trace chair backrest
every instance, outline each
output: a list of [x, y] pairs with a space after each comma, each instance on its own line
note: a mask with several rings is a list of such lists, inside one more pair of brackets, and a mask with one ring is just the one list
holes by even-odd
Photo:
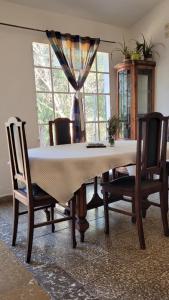
[[136, 179], [142, 176], [147, 175], [159, 174], [161, 176], [165, 175], [166, 169], [166, 162], [167, 140], [168, 117], [164, 117], [161, 113], [153, 112], [154, 113], [149, 113], [142, 117], [138, 119], [137, 150], [136, 175]]
[[25, 125], [26, 123], [21, 121], [18, 117], [12, 117], [8, 119], [9, 120], [5, 123], [7, 136], [9, 154], [10, 160], [11, 172], [13, 187], [15, 189], [19, 189], [19, 184], [24, 184], [29, 195], [30, 197], [32, 194], [32, 190], [30, 172], [28, 156], [27, 145], [25, 131]]
[[73, 121], [67, 118], [58, 118], [52, 121], [49, 121], [49, 130], [50, 144], [51, 146], [55, 145], [70, 144], [71, 144], [71, 128], [72, 130], [72, 135], [73, 133]]

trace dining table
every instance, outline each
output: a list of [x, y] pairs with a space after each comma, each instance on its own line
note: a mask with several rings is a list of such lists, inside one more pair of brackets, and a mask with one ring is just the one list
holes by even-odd
[[[86, 218], [87, 213], [86, 192], [86, 187], [85, 182], [94, 177], [102, 175], [103, 181], [108, 181], [108, 171], [118, 167], [136, 163], [136, 140], [117, 140], [113, 147], [106, 145], [106, 147], [90, 148], [87, 147], [87, 143], [79, 143], [51, 146], [28, 149], [28, 152], [32, 182], [34, 182], [40, 186], [44, 190], [62, 204], [66, 204], [72, 197], [76, 196], [76, 226], [80, 233], [81, 240], [83, 243], [85, 233], [89, 226], [89, 224]], [[167, 148], [167, 159], [169, 159], [169, 142]]]

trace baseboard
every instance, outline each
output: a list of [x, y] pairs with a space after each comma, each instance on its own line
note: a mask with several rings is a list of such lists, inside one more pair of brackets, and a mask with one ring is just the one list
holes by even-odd
[[4, 196], [0, 195], [0, 202], [5, 201], [12, 201], [12, 195], [2, 195]]

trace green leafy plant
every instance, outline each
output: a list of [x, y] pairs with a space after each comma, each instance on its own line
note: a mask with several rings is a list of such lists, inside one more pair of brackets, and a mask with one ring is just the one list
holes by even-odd
[[148, 41], [147, 42], [143, 34], [142, 35], [143, 40], [142, 45], [142, 46], [141, 50], [142, 48], [142, 53], [144, 57], [144, 59], [151, 58], [152, 58], [153, 52], [154, 47], [155, 47], [153, 43], [152, 44], [152, 40]]
[[146, 40], [144, 35], [142, 33], [142, 40], [141, 42], [137, 40], [136, 41], [136, 49], [141, 52], [144, 58], [145, 59], [152, 58], [152, 57], [154, 53], [158, 55], [159, 57], [159, 54], [155, 49], [158, 45], [165, 46], [161, 43], [153, 43], [151, 39], [148, 41]]
[[109, 137], [115, 136], [119, 127], [119, 118], [115, 115], [113, 115], [108, 121], [108, 129], [107, 127]]
[[132, 51], [131, 54], [131, 59], [134, 60], [140, 60], [141, 58], [141, 54], [139, 50], [136, 49]]
[[121, 52], [123, 55], [125, 59], [130, 59], [131, 57], [131, 52], [125, 41], [124, 37], [122, 42], [118, 42], [116, 43], [120, 46], [114, 50]]

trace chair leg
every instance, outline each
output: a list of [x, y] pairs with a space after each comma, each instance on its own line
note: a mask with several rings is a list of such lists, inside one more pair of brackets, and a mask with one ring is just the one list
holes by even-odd
[[165, 236], [169, 236], [168, 220], [168, 215], [167, 217], [168, 211], [168, 191], [161, 191], [160, 194], [160, 201], [161, 213], [163, 226], [164, 234]]
[[75, 228], [76, 222], [76, 218], [75, 214], [76, 210], [76, 198], [74, 197], [70, 202], [71, 213], [72, 221], [72, 231], [71, 229], [72, 235], [72, 247], [75, 248], [76, 248], [77, 243], [76, 240], [76, 233]]
[[19, 202], [14, 196], [13, 199], [13, 231], [12, 242], [12, 246], [15, 246], [16, 245], [16, 241], [18, 226], [19, 209]]
[[151, 205], [149, 202], [147, 197], [144, 197], [142, 200], [142, 217], [145, 218], [146, 218], [147, 211], [148, 209]]
[[44, 212], [45, 212], [47, 221], [50, 221], [50, 213], [47, 207], [46, 209], [45, 207]]
[[140, 195], [136, 195], [135, 199], [132, 200], [135, 201], [135, 205], [136, 221], [138, 233], [139, 238], [140, 246], [141, 249], [145, 249], [145, 243], [143, 227], [142, 218], [142, 212], [141, 203], [141, 199]]
[[108, 234], [109, 234], [109, 218], [108, 203], [108, 194], [107, 192], [103, 192], [103, 198], [104, 208], [105, 224], [105, 233]]
[[[135, 214], [135, 202], [133, 198], [132, 201], [132, 213]], [[134, 216], [131, 217], [131, 221], [134, 225], [136, 222], [136, 217]]]
[[[54, 206], [51, 206], [51, 220], [54, 220]], [[55, 229], [55, 225], [53, 223], [52, 225], [52, 233], [54, 233]]]
[[27, 255], [26, 262], [29, 263], [31, 258], [32, 246], [33, 240], [34, 224], [34, 210], [33, 208], [29, 208], [28, 211], [28, 234], [27, 249]]

